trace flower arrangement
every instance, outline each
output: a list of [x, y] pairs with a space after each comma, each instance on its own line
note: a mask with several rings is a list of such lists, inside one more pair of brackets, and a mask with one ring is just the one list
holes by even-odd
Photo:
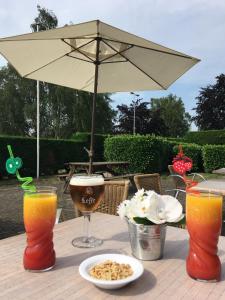
[[167, 195], [160, 195], [152, 191], [146, 191], [142, 189], [136, 192], [132, 199], [128, 200], [124, 200], [118, 207], [117, 211], [119, 215], [122, 219], [126, 218], [130, 221], [139, 224], [149, 225], [178, 222], [183, 219], [184, 215], [182, 212], [182, 206], [179, 201], [175, 198], [171, 196]]

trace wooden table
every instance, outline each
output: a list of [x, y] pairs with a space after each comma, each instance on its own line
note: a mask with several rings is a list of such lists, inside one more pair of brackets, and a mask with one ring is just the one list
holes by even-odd
[[214, 179], [210, 180], [206, 180], [198, 183], [198, 185], [190, 189], [193, 189], [191, 190], [206, 191], [206, 192], [208, 191], [221, 194], [224, 196], [225, 196], [225, 179]]
[[[94, 173], [98, 171], [107, 172], [114, 174], [114, 172], [113, 168], [118, 167], [127, 168], [129, 164], [129, 162], [125, 161], [116, 161], [110, 162], [105, 161], [107, 162], [93, 162], [92, 168]], [[88, 173], [89, 167], [89, 162], [68, 162], [70, 163], [65, 164], [69, 166], [70, 171], [69, 173], [73, 175], [76, 171], [83, 170], [85, 170], [87, 174]]]
[[95, 235], [104, 239], [103, 245], [94, 249], [82, 249], [74, 248], [71, 244], [71, 240], [80, 234], [83, 228], [83, 219], [79, 218], [64, 222], [55, 226], [54, 242], [57, 256], [57, 262], [55, 268], [51, 271], [44, 273], [33, 273], [25, 271], [22, 266], [22, 257], [26, 239], [24, 234], [2, 240], [0, 240], [0, 300], [8, 299], [13, 300], [39, 299], [44, 300], [52, 299], [56, 300], [71, 299], [93, 300], [110, 299], [155, 299], [195, 299], [199, 300], [204, 299], [225, 299], [225, 238], [220, 236], [219, 247], [219, 253], [222, 263], [222, 280], [218, 283], [204, 283], [198, 282], [192, 279], [187, 275], [185, 267], [185, 259], [188, 249], [188, 234], [186, 230], [170, 227], [168, 227], [167, 235], [163, 259], [156, 261], [143, 261], [145, 271], [141, 278], [127, 286], [118, 290], [102, 290], [81, 278], [78, 272], [79, 264], [85, 259], [93, 255], [105, 253], [120, 253], [131, 255], [131, 252], [126, 223], [118, 217], [99, 213], [93, 215], [92, 230]]
[[[118, 167], [126, 169], [128, 167], [129, 163], [130, 162], [124, 161], [115, 161], [111, 162], [107, 161], [109, 162], [93, 162], [92, 168], [92, 172], [95, 173], [97, 172], [102, 175], [106, 180], [111, 178], [122, 177], [122, 175], [120, 176], [115, 176], [113, 175], [117, 175], [114, 170], [114, 168]], [[70, 169], [68, 174], [60, 175], [58, 176], [60, 180], [64, 180], [64, 185], [63, 190], [64, 194], [67, 191], [70, 180], [74, 174], [80, 171], [85, 171], [87, 174], [89, 170], [89, 162], [70, 162], [65, 164], [66, 167]], [[106, 177], [105, 174], [109, 175], [109, 177]], [[134, 174], [126, 174], [129, 175], [136, 175]]]

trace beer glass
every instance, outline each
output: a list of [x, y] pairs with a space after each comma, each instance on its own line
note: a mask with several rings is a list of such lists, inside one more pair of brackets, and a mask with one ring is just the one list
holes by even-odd
[[104, 178], [100, 175], [74, 175], [71, 179], [69, 184], [71, 197], [74, 204], [83, 215], [84, 217], [84, 236], [76, 238], [71, 242], [74, 247], [85, 248], [92, 248], [98, 246], [102, 244], [102, 240], [96, 238], [90, 235], [90, 229], [91, 213], [96, 210], [98, 206], [104, 195]]

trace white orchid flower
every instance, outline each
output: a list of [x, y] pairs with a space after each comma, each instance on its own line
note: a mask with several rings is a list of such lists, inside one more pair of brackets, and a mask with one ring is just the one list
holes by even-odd
[[164, 204], [164, 208], [166, 216], [166, 221], [169, 222], [179, 222], [182, 218], [183, 220], [184, 215], [182, 212], [183, 209], [181, 203], [175, 198], [171, 196], [167, 195], [163, 195], [162, 194], [161, 199]]
[[144, 196], [145, 192], [145, 191], [143, 188], [137, 191], [132, 199], [137, 199], [142, 200]]
[[150, 195], [150, 192], [148, 198], [150, 202], [150, 205], [148, 213], [146, 217], [152, 222], [156, 224], [161, 224], [166, 222], [165, 218], [165, 214], [162, 201], [161, 200], [161, 196], [154, 192], [153, 191]]
[[152, 222], [158, 224], [160, 224], [168, 222], [177, 222], [181, 220], [184, 216], [182, 213], [182, 206], [179, 201], [175, 198], [171, 196], [165, 195], [161, 196], [157, 195], [159, 196], [158, 198], [154, 197], [151, 198], [152, 205], [152, 209], [150, 210], [148, 215], [147, 218]]
[[117, 208], [117, 212], [122, 220], [123, 219], [127, 216], [127, 215], [131, 202], [130, 200], [126, 200], [121, 203], [120, 204]]
[[136, 198], [132, 199], [131, 202], [131, 209], [133, 217], [138, 217], [145, 218], [149, 209], [150, 202], [149, 201], [149, 200], [145, 198], [147, 197], [143, 197], [141, 200]]
[[126, 200], [122, 202], [119, 206], [117, 211], [121, 218], [127, 217], [132, 222], [134, 217], [146, 218], [155, 224], [162, 224], [168, 222], [177, 222], [181, 220], [184, 216], [182, 213], [182, 206], [179, 201], [175, 198], [171, 196], [165, 195], [161, 196], [153, 191], [145, 191], [144, 189], [140, 189], [134, 196], [131, 200]]

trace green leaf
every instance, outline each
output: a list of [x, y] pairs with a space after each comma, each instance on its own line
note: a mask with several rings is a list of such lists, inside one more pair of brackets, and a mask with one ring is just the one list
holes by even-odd
[[136, 223], [138, 224], [149, 225], [154, 225], [156, 224], [152, 222], [146, 218], [136, 217], [133, 218]]

